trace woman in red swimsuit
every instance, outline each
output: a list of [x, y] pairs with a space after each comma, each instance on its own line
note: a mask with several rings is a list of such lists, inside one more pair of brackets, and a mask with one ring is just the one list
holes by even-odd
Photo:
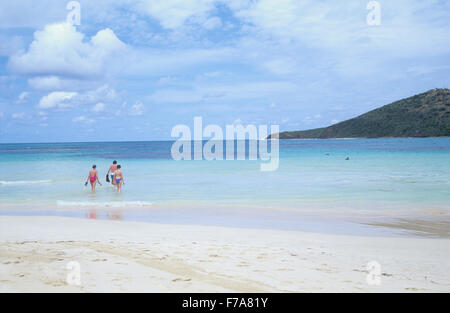
[[96, 183], [98, 182], [100, 185], [101, 187], [101, 184], [98, 178], [98, 173], [96, 169], [96, 165], [92, 165], [92, 170], [90, 170], [86, 183], [85, 184], [86, 186], [89, 180], [90, 184], [91, 182], [92, 192], [95, 192]]

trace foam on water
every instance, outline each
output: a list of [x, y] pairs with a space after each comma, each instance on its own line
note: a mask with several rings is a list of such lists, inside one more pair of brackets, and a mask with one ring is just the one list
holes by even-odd
[[130, 207], [134, 208], [139, 207], [150, 207], [153, 203], [146, 201], [116, 201], [106, 202], [84, 201], [69, 201], [57, 200], [57, 207], [67, 207], [78, 208], [91, 207], [114, 208], [125, 208]]
[[0, 181], [0, 186], [3, 185], [26, 185], [43, 184], [47, 184], [52, 183], [52, 180], [31, 180], [29, 181]]

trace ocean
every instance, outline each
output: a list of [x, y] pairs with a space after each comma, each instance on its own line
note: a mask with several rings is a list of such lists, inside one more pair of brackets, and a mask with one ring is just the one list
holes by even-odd
[[[279, 166], [277, 170], [266, 172], [260, 170], [261, 160], [173, 160], [171, 155], [173, 141], [79, 143], [0, 144], [0, 215], [47, 215], [134, 220], [161, 223], [268, 228], [354, 234], [380, 232], [384, 230], [366, 225], [366, 221], [383, 218], [447, 216], [450, 211], [450, 138], [394, 138], [388, 139], [284, 140], [279, 141]], [[106, 172], [114, 159], [122, 166], [125, 183], [121, 195], [105, 180]], [[93, 163], [97, 165], [102, 186], [98, 186], [95, 195], [84, 184]]]

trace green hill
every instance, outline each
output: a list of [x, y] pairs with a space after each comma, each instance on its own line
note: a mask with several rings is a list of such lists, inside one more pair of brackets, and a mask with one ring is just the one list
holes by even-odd
[[333, 125], [328, 127], [302, 131], [282, 132], [278, 134], [280, 139], [323, 138], [368, 138], [391, 137], [431, 137], [450, 136], [450, 89], [434, 89], [427, 92], [389, 104], [359, 116]]

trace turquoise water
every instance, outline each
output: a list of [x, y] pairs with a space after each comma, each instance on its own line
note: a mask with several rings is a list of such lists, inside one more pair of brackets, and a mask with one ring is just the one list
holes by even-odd
[[[278, 170], [271, 172], [260, 172], [261, 160], [225, 161], [173, 161], [170, 152], [172, 142], [71, 143], [45, 144], [0, 144], [0, 214], [25, 214], [30, 211], [34, 214], [83, 215], [90, 210], [99, 210], [98, 216], [109, 214], [101, 211], [107, 208], [120, 211], [122, 216], [155, 221], [212, 224], [258, 225], [297, 229], [306, 220], [305, 216], [319, 215], [334, 218], [370, 215], [423, 214], [447, 214], [450, 210], [450, 138], [434, 138], [414, 139], [399, 139], [305, 140], [280, 140], [280, 158]], [[126, 184], [120, 196], [105, 180], [106, 171], [114, 158], [122, 167]], [[102, 184], [94, 195], [84, 183], [92, 164], [96, 164]]]

